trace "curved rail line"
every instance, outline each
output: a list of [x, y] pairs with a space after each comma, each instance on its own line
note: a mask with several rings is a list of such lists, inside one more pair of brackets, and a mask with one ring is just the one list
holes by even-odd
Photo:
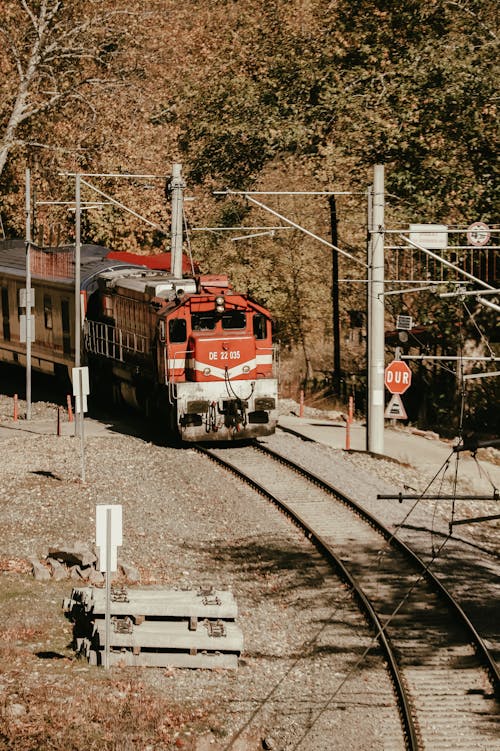
[[[355, 595], [358, 602], [372, 626], [386, 658], [398, 703], [406, 747], [412, 751], [423, 748], [422, 735], [416, 721], [415, 699], [410, 697], [403, 667], [388, 633], [390, 624], [398, 609], [382, 622], [370, 598], [364, 590], [363, 586], [333, 550], [331, 542], [307, 518], [307, 508], [304, 515], [257, 479], [248, 475], [244, 468], [245, 462], [257, 453], [264, 455], [304, 478], [329, 496], [334, 498], [385, 539], [388, 544], [407, 560], [411, 562], [412, 572], [418, 571], [418, 581], [424, 579], [438, 596], [446, 602], [447, 609], [452, 611], [454, 619], [458, 620], [461, 628], [467, 633], [467, 639], [473, 646], [480, 663], [487, 671], [497, 697], [500, 692], [500, 674], [496, 663], [474, 626], [461, 607], [436, 576], [429, 569], [429, 565], [371, 514], [320, 477], [288, 458], [255, 441], [250, 448], [239, 449], [239, 462], [235, 460], [234, 449], [230, 453], [230, 459], [221, 456], [219, 451], [197, 446], [199, 450], [234, 473], [278, 506], [305, 532], [307, 536], [333, 564]], [[243, 451], [247, 451], [247, 459], [240, 457]]]
[[366, 510], [321, 478], [295, 462], [264, 445], [256, 443], [255, 448], [292, 469], [310, 480], [351, 508], [383, 536], [391, 545], [396, 547], [407, 556], [455, 612], [466, 628], [469, 633], [479, 658], [489, 674], [496, 695], [500, 699], [500, 669], [475, 627], [460, 605], [439, 579], [432, 572], [424, 561], [403, 541], [395, 536], [393, 532]]
[[[305, 532], [308, 537], [336, 569], [344, 582], [349, 586], [377, 637], [388, 665], [391, 677], [398, 702], [406, 745], [409, 751], [418, 751], [420, 747], [417, 730], [414, 723], [411, 705], [393, 647], [375, 610], [359, 584], [340, 559], [333, 551], [327, 542], [323, 540], [305, 520], [295, 513], [281, 500], [276, 496], [268, 491], [263, 485], [247, 475], [230, 462], [219, 457], [214, 450], [197, 445], [196, 449], [228, 469], [258, 492], [276, 505], [283, 511]], [[261, 451], [271, 451], [255, 444]]]

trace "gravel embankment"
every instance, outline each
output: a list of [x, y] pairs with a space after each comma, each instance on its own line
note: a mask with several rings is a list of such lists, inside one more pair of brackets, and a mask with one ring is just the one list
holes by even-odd
[[[275, 508], [191, 449], [164, 448], [119, 431], [85, 439], [86, 484], [80, 482], [80, 447], [78, 438], [14, 431], [1, 439], [0, 518], [3, 582], [11, 594], [7, 611], [10, 629], [28, 630], [21, 643], [26, 653], [23, 702], [29, 704], [30, 684], [41, 680], [32, 656], [39, 649], [65, 652], [70, 628], [58, 609], [61, 590], [68, 596], [73, 583], [37, 583], [37, 601], [23, 599], [23, 582], [34, 586], [21, 562], [32, 555], [44, 556], [49, 546], [93, 541], [96, 503], [119, 503], [123, 505], [124, 538], [119, 557], [140, 569], [142, 583], [181, 587], [211, 584], [220, 589], [232, 589], [238, 602], [245, 649], [238, 671], [139, 670], [141, 682], [179, 706], [203, 708], [205, 719], [198, 729], [188, 722], [172, 746], [152, 741], [140, 748], [233, 749], [241, 751], [260, 748], [370, 751], [403, 748], [388, 686], [381, 687], [379, 674], [369, 658], [332, 700], [332, 693], [348, 673], [367, 638], [361, 617], [353, 615], [349, 595], [336, 583], [314, 550]], [[347, 493], [399, 491], [403, 483], [417, 487], [421, 481], [417, 471], [388, 462], [312, 446], [279, 434], [269, 442], [291, 446], [296, 458], [308, 464], [314, 451], [316, 473], [328, 470]], [[9, 663], [4, 661], [4, 679], [0, 684], [7, 702], [20, 703], [12, 687], [17, 685]], [[54, 610], [51, 633], [29, 635], [43, 608]], [[12, 399], [0, 396], [0, 422], [10, 425]], [[50, 404], [37, 406], [34, 419], [56, 416], [56, 409]], [[95, 669], [88, 671], [88, 681], [100, 681]], [[102, 740], [102, 748], [115, 748], [110, 741]]]

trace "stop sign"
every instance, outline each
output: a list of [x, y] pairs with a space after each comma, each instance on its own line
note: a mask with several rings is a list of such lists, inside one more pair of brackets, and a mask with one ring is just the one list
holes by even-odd
[[411, 378], [412, 372], [408, 365], [403, 360], [393, 360], [385, 369], [384, 379], [385, 385], [391, 394], [403, 394], [409, 387], [411, 383]]

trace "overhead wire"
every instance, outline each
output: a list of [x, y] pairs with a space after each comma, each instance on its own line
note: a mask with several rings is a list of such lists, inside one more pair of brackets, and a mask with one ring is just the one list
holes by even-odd
[[451, 537], [450, 532], [442, 542], [442, 544], [426, 565], [419, 575], [411, 585], [403, 597], [394, 609], [382, 626], [381, 630], [374, 635], [371, 642], [365, 649], [356, 662], [342, 679], [337, 687], [329, 696], [315, 717], [311, 725], [292, 748], [295, 751], [300, 748], [300, 745], [307, 736], [312, 728], [331, 704], [345, 684], [357, 670], [363, 662], [371, 650], [376, 644], [379, 633], [386, 633], [388, 627], [418, 585], [424, 580], [426, 575], [430, 571], [431, 566], [441, 553], [441, 552]]

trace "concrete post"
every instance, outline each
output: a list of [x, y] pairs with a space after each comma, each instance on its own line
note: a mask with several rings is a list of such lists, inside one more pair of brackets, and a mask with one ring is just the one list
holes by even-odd
[[369, 350], [368, 377], [369, 383], [368, 406], [368, 450], [374, 453], [382, 454], [384, 450], [384, 354], [385, 350], [384, 329], [384, 214], [385, 207], [384, 190], [384, 165], [375, 165], [374, 173], [372, 219], [372, 225], [370, 229], [371, 241], [369, 245], [369, 252], [372, 256], [368, 258], [369, 272], [368, 294], [369, 298]]
[[182, 274], [183, 231], [183, 190], [185, 186], [181, 174], [181, 164], [174, 164], [170, 186], [172, 194], [171, 240], [171, 273], [175, 279], [182, 279]]
[[77, 173], [75, 185], [75, 333], [75, 368], [79, 368], [81, 363], [81, 291], [81, 270], [80, 266], [81, 260], [81, 175]]
[[31, 180], [30, 168], [26, 168], [26, 175], [25, 198], [26, 203], [25, 207], [26, 219], [25, 223], [26, 245], [26, 306], [25, 310], [26, 316], [26, 419], [31, 420], [31, 377], [32, 373], [31, 358], [31, 321], [32, 309], [31, 286]]
[[[75, 368], [79, 368], [81, 364], [81, 264], [81, 175], [76, 173], [75, 180], [75, 327], [74, 331], [75, 345], [75, 353], [74, 358], [75, 364]], [[80, 422], [83, 423], [83, 412], [81, 413], [75, 413], [75, 435], [77, 435], [80, 428]]]

